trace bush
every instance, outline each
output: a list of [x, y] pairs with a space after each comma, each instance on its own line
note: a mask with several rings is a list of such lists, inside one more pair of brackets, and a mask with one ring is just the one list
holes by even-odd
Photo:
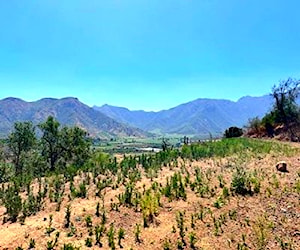
[[251, 194], [251, 184], [250, 179], [248, 174], [243, 168], [239, 167], [235, 169], [237, 170], [236, 171], [233, 175], [232, 181], [231, 184], [231, 190], [232, 192], [237, 194], [244, 195]]
[[9, 218], [12, 222], [16, 222], [17, 220], [17, 218], [22, 209], [22, 202], [21, 198], [19, 194], [19, 190], [14, 186], [9, 186], [11, 187], [8, 187], [2, 200], [4, 205], [6, 209], [6, 213], [8, 214]]
[[241, 128], [235, 127], [231, 127], [227, 129], [226, 128], [224, 135], [225, 138], [230, 138], [241, 137], [243, 134], [243, 130]]
[[64, 224], [65, 228], [69, 228], [70, 224], [71, 212], [71, 207], [69, 204], [66, 209], [65, 220], [65, 226]]
[[90, 247], [92, 247], [93, 243], [92, 242], [92, 238], [87, 238], [85, 241], [85, 246]]
[[108, 238], [108, 243], [109, 247], [113, 250], [116, 249], [115, 244], [115, 231], [113, 222], [110, 226], [109, 230], [107, 234]]

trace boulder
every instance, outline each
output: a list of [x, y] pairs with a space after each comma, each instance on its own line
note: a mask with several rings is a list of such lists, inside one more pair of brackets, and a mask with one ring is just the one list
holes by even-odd
[[277, 163], [276, 166], [277, 171], [282, 172], [288, 172], [287, 167], [287, 163], [285, 161], [281, 161]]

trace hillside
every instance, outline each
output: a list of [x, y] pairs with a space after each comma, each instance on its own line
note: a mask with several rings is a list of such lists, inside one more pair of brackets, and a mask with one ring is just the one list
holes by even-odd
[[118, 136], [131, 136], [142, 137], [148, 135], [147, 133], [139, 129], [134, 128], [116, 121], [102, 113], [95, 110], [82, 103], [76, 98], [65, 98], [59, 99], [47, 98], [39, 100], [35, 102], [28, 102], [15, 98], [7, 98], [0, 101], [0, 136], [3, 137], [7, 135], [12, 129], [15, 122], [20, 121], [32, 121], [34, 124], [38, 124], [46, 120], [49, 115], [53, 116], [63, 125], [73, 126], [76, 125], [88, 131], [91, 135], [103, 137]]
[[249, 119], [257, 116], [261, 117], [270, 110], [272, 104], [272, 100], [270, 96], [254, 97], [247, 96], [242, 98], [235, 102], [227, 100], [209, 99], [198, 99], [175, 107], [170, 109], [157, 112], [131, 111], [125, 108], [106, 105], [101, 106], [103, 107], [93, 107], [97, 110], [118, 121], [123, 122], [147, 131], [158, 132], [164, 134], [200, 135], [217, 134], [222, 134], [225, 129], [231, 126], [245, 126]]
[[[238, 249], [270, 249], [275, 250], [286, 249], [295, 250], [300, 248], [300, 223], [299, 210], [300, 176], [299, 147], [274, 141], [252, 140], [242, 138], [186, 146], [180, 151], [169, 151], [146, 155], [118, 155], [114, 158], [99, 152], [94, 152], [89, 160], [90, 164], [71, 173], [65, 169], [59, 168], [61, 174], [53, 173], [44, 178], [32, 179], [17, 191], [5, 184], [0, 192], [0, 248], [9, 250], [20, 249], [147, 249], [205, 249], [209, 250]], [[275, 165], [280, 160], [284, 160], [288, 165], [288, 172], [283, 173], [276, 170]], [[22, 203], [17, 211], [16, 205]]]

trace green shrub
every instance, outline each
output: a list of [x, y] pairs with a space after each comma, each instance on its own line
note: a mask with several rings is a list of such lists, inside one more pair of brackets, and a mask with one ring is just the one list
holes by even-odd
[[197, 240], [196, 236], [194, 232], [191, 232], [189, 235], [189, 241], [191, 250], [192, 249], [196, 249], [196, 245], [195, 245], [197, 241]]
[[48, 241], [47, 244], [47, 250], [54, 250], [56, 247], [58, 243], [58, 239], [60, 235], [60, 234], [58, 231], [55, 236], [55, 240]]
[[30, 240], [28, 249], [34, 249], [36, 244], [34, 239], [31, 238]]
[[105, 228], [103, 224], [101, 226], [97, 225], [95, 228], [95, 233], [96, 245], [99, 245], [97, 246], [102, 247], [101, 238], [102, 237], [105, 230]]
[[66, 209], [65, 220], [65, 226], [64, 224], [65, 228], [69, 228], [70, 224], [71, 212], [71, 207], [69, 204]]
[[72, 245], [74, 244], [69, 243], [68, 244], [64, 244], [62, 250], [79, 250], [81, 249]]
[[140, 237], [141, 231], [140, 224], [136, 224], [135, 231], [134, 230], [135, 238], [135, 242], [137, 243], [141, 243], [141, 238]]
[[121, 240], [125, 238], [125, 230], [122, 228], [120, 228], [118, 232], [118, 244], [121, 249], [122, 247]]
[[181, 241], [184, 245], [185, 243], [184, 237], [185, 237], [184, 221], [185, 212], [183, 212], [179, 211], [176, 216], [177, 228], [178, 226], [180, 237], [181, 237]]
[[2, 199], [2, 201], [6, 209], [6, 214], [8, 214], [9, 218], [12, 222], [16, 222], [19, 214], [21, 212], [22, 208], [22, 202], [21, 197], [20, 197], [18, 188], [14, 185], [13, 186], [9, 186], [6, 190]]
[[86, 238], [85, 242], [85, 246], [90, 247], [94, 246], [93, 245], [92, 240], [92, 238]]
[[114, 225], [112, 222], [111, 224], [107, 234], [108, 238], [108, 242], [109, 246], [112, 250], [116, 249], [115, 244], [115, 232]]
[[224, 135], [225, 138], [229, 138], [240, 137], [243, 135], [243, 130], [241, 128], [235, 127], [231, 127], [227, 129], [226, 128]]
[[232, 179], [231, 186], [231, 191], [236, 194], [243, 195], [251, 194], [251, 185], [249, 175], [242, 167], [237, 167]]
[[88, 215], [88, 217], [87, 215], [85, 219], [86, 225], [87, 228], [91, 228], [92, 226], [92, 219], [90, 215]]

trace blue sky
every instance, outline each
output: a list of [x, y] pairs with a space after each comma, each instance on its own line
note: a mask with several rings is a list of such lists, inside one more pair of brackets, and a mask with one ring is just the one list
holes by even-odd
[[105, 103], [136, 109], [157, 110], [169, 108], [197, 98], [219, 98], [237, 100], [240, 96], [249, 95], [258, 96], [269, 92], [273, 84], [288, 77], [300, 78], [300, 20], [299, 16], [300, 2], [296, 0], [263, 0], [146, 0], [91, 0], [87, 1], [71, 0], [48, 0], [38, 1], [2, 0], [0, 6], [0, 99], [12, 96], [32, 101], [45, 97], [56, 97], [75, 96], [89, 105], [101, 105]]

